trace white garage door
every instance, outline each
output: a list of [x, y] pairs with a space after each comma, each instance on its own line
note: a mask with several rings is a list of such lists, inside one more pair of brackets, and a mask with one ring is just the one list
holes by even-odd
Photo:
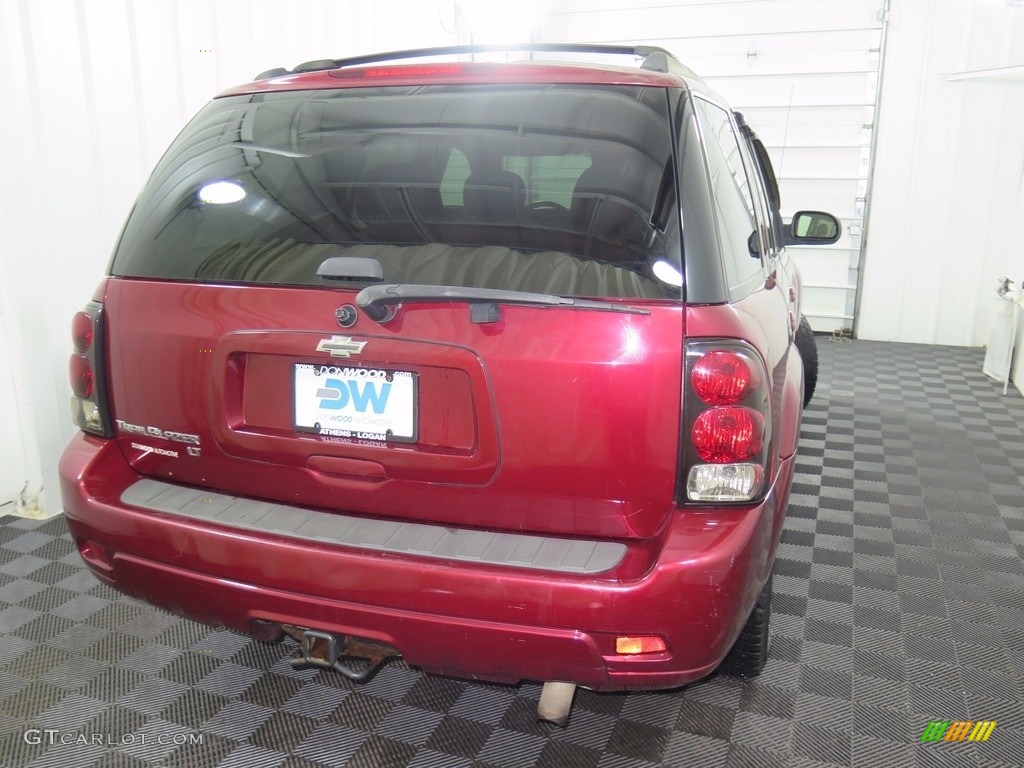
[[828, 332], [852, 327], [859, 272], [879, 70], [883, 0], [677, 0], [673, 2], [646, 0], [641, 7], [628, 7], [620, 0], [548, 0], [544, 5], [541, 33], [543, 40], [660, 45], [673, 52], [745, 115], [767, 146], [780, 181], [783, 214], [807, 208], [829, 210], [844, 223], [844, 235], [834, 247], [793, 249], [805, 280], [804, 309], [814, 330]]

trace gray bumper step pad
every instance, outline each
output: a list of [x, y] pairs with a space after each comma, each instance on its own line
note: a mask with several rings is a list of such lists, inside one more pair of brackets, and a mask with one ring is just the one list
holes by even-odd
[[130, 506], [246, 530], [335, 545], [470, 563], [532, 569], [569, 574], [598, 574], [619, 565], [627, 552], [626, 545], [617, 542], [574, 540], [542, 536], [467, 530], [428, 524], [370, 519], [248, 499], [186, 487], [151, 479], [141, 479], [122, 492], [121, 501]]

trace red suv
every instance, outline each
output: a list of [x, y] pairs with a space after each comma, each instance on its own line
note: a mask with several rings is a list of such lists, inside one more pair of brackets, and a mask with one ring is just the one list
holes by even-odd
[[286, 633], [300, 641], [296, 663], [330, 667], [359, 680], [395, 654], [429, 672], [495, 681], [543, 680], [547, 718], [564, 719], [575, 684], [598, 690], [666, 688], [699, 679], [723, 664], [744, 676], [759, 673], [767, 652], [771, 570], [789, 494], [802, 411], [816, 375], [814, 339], [800, 313], [800, 280], [785, 244], [835, 242], [840, 226], [830, 214], [802, 211], [783, 227], [777, 186], [765, 149], [740, 117], [669, 53], [653, 47], [539, 46], [531, 52], [639, 57], [641, 67], [529, 61], [495, 63], [462, 61], [479, 46], [409, 51], [274, 70], [213, 100], [185, 127], [156, 168], [125, 225], [107, 275], [74, 323], [70, 372], [77, 434], [61, 459], [62, 495], [69, 527], [85, 563], [107, 584], [179, 614], [274, 640]]

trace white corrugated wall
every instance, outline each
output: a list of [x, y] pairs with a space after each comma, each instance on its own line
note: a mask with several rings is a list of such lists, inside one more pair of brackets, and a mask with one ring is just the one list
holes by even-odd
[[12, 294], [8, 284], [0, 282], [0, 361], [6, 361], [0, 368], [0, 422], [4, 427], [0, 441], [0, 516], [11, 513], [15, 508], [22, 492], [29, 482], [29, 463], [26, 457], [37, 455], [36, 445], [25, 445], [24, 440], [31, 438], [34, 433], [26, 428], [30, 417], [25, 400], [26, 390], [24, 375], [25, 368], [20, 345], [13, 342], [17, 335], [18, 319], [12, 308]]
[[[0, 280], [3, 284], [0, 353], [11, 372], [11, 387], [21, 384], [12, 404], [5, 380], [0, 375], [0, 418], [4, 418], [4, 447], [0, 455], [0, 504], [8, 488], [24, 489], [28, 508], [42, 487], [49, 493], [49, 513], [57, 513], [56, 462], [73, 429], [70, 419], [67, 362], [70, 346], [69, 325], [72, 314], [91, 297], [134, 198], [160, 155], [185, 122], [214, 94], [272, 67], [377, 51], [457, 42], [452, 0], [377, 0], [370, 2], [319, 0], [285, 3], [262, 0], [3, 0], [0, 4], [0, 71], [4, 72], [3, 118], [0, 122]], [[24, 462], [7, 461], [9, 453], [22, 455]]]
[[[1024, 220], [1024, 6], [1011, 7], [1001, 0], [895, 0], [891, 19], [865, 267], [858, 331], [863, 338], [974, 346], [988, 342], [997, 278], [1007, 274], [1018, 282], [1024, 281], [1024, 246], [1020, 240]], [[1024, 385], [1024, 368], [1018, 368], [1017, 385]], [[1016, 67], [1000, 74], [978, 71]]]
[[541, 33], [547, 41], [570, 39], [592, 42], [636, 42], [664, 46], [699, 74], [736, 109], [743, 112], [768, 149], [780, 182], [784, 216], [802, 209], [824, 209], [836, 214], [844, 225], [844, 236], [834, 247], [793, 249], [805, 280], [804, 310], [816, 331], [830, 331], [852, 327], [861, 255], [861, 244], [881, 38], [883, 0], [715, 0], [644, 0], [642, 7], [626, 6], [619, 0], [552, 0], [544, 5]]
[[[861, 337], [976, 345], [988, 339], [990, 284], [1003, 273], [1024, 281], [1024, 257], [1017, 233], [1024, 218], [1024, 82], [1020, 74], [946, 81], [944, 74], [1024, 64], [1024, 7], [1010, 7], [1002, 0], [894, 0], [877, 141], [877, 169], [863, 265], [858, 257], [868, 162], [883, 0], [651, 0], [629, 7], [621, 0], [548, 0], [540, 3], [540, 34], [545, 40], [646, 42], [666, 45], [701, 73], [757, 126], [781, 171], [785, 209], [817, 205], [838, 213], [848, 230], [837, 248], [803, 251], [798, 258], [811, 290], [807, 306], [819, 330], [847, 323], [859, 268], [864, 272], [857, 329]], [[0, 376], [0, 418], [6, 426], [0, 461], [0, 504], [8, 488], [25, 489], [29, 501], [45, 485], [54, 501], [57, 456], [71, 434], [66, 367], [69, 317], [90, 297], [134, 196], [171, 137], [211, 95], [264, 69], [316, 58], [457, 42], [455, 0], [269, 2], [265, 0], [5, 0], [0, 3], [0, 62], [4, 76], [4, 118], [0, 123], [0, 285], [0, 355], [10, 376]]]
[[[1019, 237], [1024, 215], [1024, 5], [994, 0], [647, 0], [633, 7], [618, 0], [549, 0], [541, 29], [546, 39], [649, 42], [671, 48], [746, 115], [768, 144], [781, 179], [784, 213], [815, 204], [840, 216], [847, 228], [843, 240], [831, 249], [794, 249], [809, 288], [806, 306], [817, 331], [853, 323], [860, 338], [975, 346], [986, 344], [990, 335], [996, 279], [1005, 275], [1024, 284], [1024, 250]], [[1019, 326], [1014, 381], [1024, 394], [1024, 319]], [[883, 25], [887, 30], [879, 110], [874, 110]], [[860, 229], [865, 212], [871, 145], [874, 149], [874, 174], [868, 219]]]

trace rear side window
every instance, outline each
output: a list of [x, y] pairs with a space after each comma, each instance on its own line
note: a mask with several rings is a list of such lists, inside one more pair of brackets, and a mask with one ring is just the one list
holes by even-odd
[[[113, 275], [210, 282], [322, 285], [315, 270], [327, 258], [342, 255], [370, 256], [381, 262], [386, 282], [445, 284], [597, 297], [679, 298], [680, 288], [657, 279], [652, 265], [667, 261], [680, 269], [677, 205], [665, 205], [676, 186], [664, 182], [674, 167], [667, 93], [659, 88], [576, 85], [508, 86], [444, 85], [271, 93], [214, 100], [186, 127], [154, 171], [126, 225], [112, 265]], [[659, 220], [656, 211], [673, 210], [671, 221]]]
[[755, 289], [764, 280], [754, 205], [753, 189], [745, 168], [739, 142], [728, 112], [704, 99], [695, 98], [696, 110], [702, 125], [714, 201], [717, 211], [719, 234], [723, 254], [726, 277], [733, 297], [737, 298]]

